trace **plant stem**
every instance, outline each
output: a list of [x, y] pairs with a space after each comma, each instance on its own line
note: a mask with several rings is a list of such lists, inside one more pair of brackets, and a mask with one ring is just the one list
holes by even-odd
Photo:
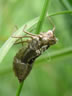
[[72, 54], [72, 45], [71, 47], [62, 49], [56, 51], [51, 53], [51, 52], [44, 56], [41, 56], [41, 57], [37, 59], [36, 64], [39, 64], [40, 62], [44, 63], [45, 61], [44, 60], [48, 58], [48, 54], [51, 59], [52, 61], [52, 59], [56, 59], [57, 57], [57, 59], [63, 56], [66, 56]]
[[[40, 17], [39, 21], [37, 25], [36, 33], [39, 33], [42, 27], [43, 22], [47, 11], [48, 3], [49, 0], [45, 0], [44, 6], [42, 12], [41, 16]], [[20, 83], [17, 93], [17, 95], [15, 96], [20, 96], [21, 90], [23, 85], [23, 81], [22, 83]]]
[[24, 81], [20, 83], [17, 91], [16, 96], [20, 96], [21, 91], [23, 86]]
[[60, 11], [62, 12], [58, 12], [50, 14], [49, 15], [49, 16], [53, 16], [65, 14], [72, 14], [72, 11]]
[[43, 23], [45, 16], [47, 12], [48, 4], [49, 0], [45, 0], [44, 6], [39, 20], [37, 26], [36, 32], [37, 34], [40, 33]]

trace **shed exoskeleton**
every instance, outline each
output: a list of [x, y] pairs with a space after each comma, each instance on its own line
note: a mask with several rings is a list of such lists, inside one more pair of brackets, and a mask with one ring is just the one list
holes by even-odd
[[[54, 30], [50, 30], [47, 32], [41, 33], [37, 35], [35, 34], [33, 34], [24, 30], [23, 31], [28, 35], [22, 36], [17, 37], [13, 36], [15, 38], [20, 38], [21, 39], [26, 37], [31, 39], [27, 39], [26, 42], [25, 40], [20, 42], [16, 42], [16, 44], [22, 43], [22, 46], [24, 42], [28, 43], [27, 44], [27, 46], [23, 46], [18, 52], [14, 58], [13, 64], [13, 68], [16, 75], [19, 81], [20, 82], [21, 82], [26, 79], [26, 78], [30, 72], [32, 68], [33, 64], [37, 57], [38, 57], [46, 50], [52, 45], [54, 45], [56, 42], [56, 38], [54, 34], [55, 28], [54, 26], [53, 29]], [[50, 21], [52, 25], [53, 25], [52, 21]]]
[[[28, 44], [26, 48], [24, 47], [21, 48], [14, 58], [13, 67], [14, 71], [20, 82], [21, 82], [26, 79], [26, 78], [30, 72], [32, 68], [33, 64], [33, 63], [37, 57], [38, 57], [47, 49], [52, 45], [56, 43], [56, 36], [55, 38], [54, 34], [52, 30], [47, 31], [49, 32], [42, 33], [38, 35], [33, 35], [28, 32], [24, 31], [25, 33], [29, 34], [28, 38], [30, 35], [31, 39], [28, 43], [27, 41]], [[20, 43], [22, 42], [17, 42]]]

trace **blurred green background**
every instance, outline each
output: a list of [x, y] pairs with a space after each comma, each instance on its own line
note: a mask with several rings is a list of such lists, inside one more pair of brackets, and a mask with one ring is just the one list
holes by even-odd
[[[69, 54], [55, 56], [51, 57], [51, 54], [57, 54], [55, 53], [59, 52], [59, 54], [65, 51], [66, 50], [72, 49], [72, 15], [68, 14], [64, 14], [66, 15], [61, 15], [52, 17], [52, 19], [56, 27], [56, 29], [55, 34], [58, 39], [58, 40], [57, 44], [48, 49], [46, 52], [35, 61], [33, 68], [30, 74], [25, 81], [24, 84], [21, 94], [21, 96], [72, 96], [72, 52], [67, 53]], [[20, 28], [21, 26], [30, 20], [31, 20], [37, 17], [38, 16], [40, 16], [44, 2], [44, 0], [0, 0], [0, 48], [4, 43], [11, 35], [13, 31], [15, 25], [16, 25]], [[13, 46], [6, 56], [3, 61], [0, 65], [0, 96], [15, 96], [19, 83], [16, 77], [15, 77], [12, 67], [13, 69], [13, 59], [16, 53], [21, 47], [21, 45], [15, 45], [17, 46]], [[58, 12], [66, 10], [72, 10], [72, 0], [51, 0], [49, 1], [48, 12], [49, 14]], [[52, 28], [51, 24], [49, 24], [48, 20], [49, 19], [45, 20], [42, 30], [42, 31], [46, 31], [51, 28]]]

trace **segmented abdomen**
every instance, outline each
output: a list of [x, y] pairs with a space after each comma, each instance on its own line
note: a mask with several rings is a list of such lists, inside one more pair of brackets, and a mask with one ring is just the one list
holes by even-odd
[[15, 73], [18, 78], [19, 82], [23, 82], [21, 81], [25, 80], [32, 68], [32, 64], [28, 64], [28, 63], [21, 62], [21, 60], [19, 60], [19, 59], [15, 57], [14, 60], [13, 64], [13, 68]]

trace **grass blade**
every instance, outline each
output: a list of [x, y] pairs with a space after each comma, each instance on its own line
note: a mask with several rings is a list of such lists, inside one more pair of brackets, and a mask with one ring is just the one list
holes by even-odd
[[[17, 39], [18, 38], [12, 38], [10, 37], [4, 44], [0, 49], [0, 63], [1, 63], [3, 59], [6, 55], [9, 50], [15, 42]], [[39, 17], [38, 17], [25, 24], [14, 33], [15, 36], [18, 36], [22, 34], [24, 26], [27, 25], [26, 31], [27, 30], [37, 23], [39, 19]], [[72, 14], [72, 11], [60, 11], [62, 12], [58, 12], [50, 14], [49, 15], [49, 16], [53, 16], [65, 14]]]

